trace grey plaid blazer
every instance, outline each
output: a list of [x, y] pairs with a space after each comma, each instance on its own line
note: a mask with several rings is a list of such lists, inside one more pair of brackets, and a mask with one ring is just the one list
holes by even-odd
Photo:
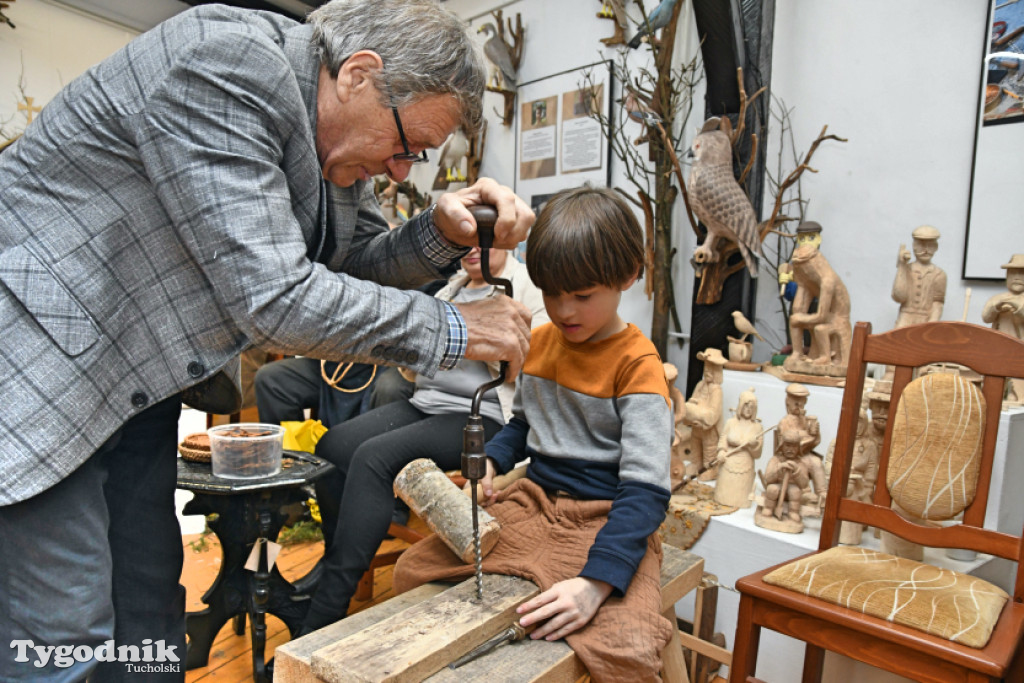
[[311, 29], [274, 15], [205, 5], [183, 13], [142, 36], [68, 85], [0, 159], [0, 506], [23, 500], [55, 484], [88, 458], [126, 420], [152, 404], [227, 371], [247, 346], [329, 359], [402, 364], [431, 375], [438, 367], [447, 334], [443, 305], [432, 297], [373, 284], [408, 287], [446, 275], [428, 261], [415, 220], [389, 233], [369, 184], [323, 188], [314, 143], [319, 62], [310, 47]]

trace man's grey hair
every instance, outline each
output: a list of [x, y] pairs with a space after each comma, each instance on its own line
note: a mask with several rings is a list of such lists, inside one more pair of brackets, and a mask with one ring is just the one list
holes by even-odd
[[487, 77], [487, 70], [479, 48], [468, 34], [462, 20], [433, 0], [332, 0], [311, 13], [306, 21], [313, 26], [312, 44], [332, 77], [336, 78], [342, 63], [359, 50], [372, 50], [380, 56], [384, 64], [383, 73], [374, 73], [374, 82], [385, 106], [401, 106], [435, 94], [449, 94], [455, 97], [460, 107], [463, 129], [472, 134], [478, 130], [482, 121], [482, 99]]

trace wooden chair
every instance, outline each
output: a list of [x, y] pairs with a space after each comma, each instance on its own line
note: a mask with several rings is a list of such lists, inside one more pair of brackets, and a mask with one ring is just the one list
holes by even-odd
[[[803, 682], [820, 681], [826, 648], [917, 681], [1024, 681], [1024, 658], [1021, 645], [1024, 631], [1024, 546], [1021, 535], [983, 529], [1005, 378], [1024, 376], [1024, 342], [981, 326], [952, 322], [926, 323], [871, 336], [871, 325], [859, 322], [854, 335], [818, 552], [737, 580], [741, 595], [730, 683], [754, 680], [760, 630], [763, 626], [806, 642]], [[1018, 564], [1011, 597], [998, 613], [998, 602], [990, 611], [999, 617], [986, 644], [976, 648], [897, 623], [905, 616], [898, 612], [893, 621], [868, 615], [856, 608], [867, 602], [851, 599], [856, 582], [851, 579], [843, 606], [777, 585], [779, 576], [839, 553], [852, 552], [837, 546], [842, 519], [880, 528], [914, 543], [932, 547], [968, 549], [1008, 559]], [[964, 379], [947, 374], [940, 384], [956, 388], [961, 399], [973, 399], [974, 419], [961, 421], [964, 428], [977, 430], [974, 446], [963, 451], [964, 476], [946, 491], [952, 506], [944, 511], [949, 519], [964, 505], [962, 525], [947, 527], [913, 523], [891, 509], [895, 502], [906, 510], [906, 477], [918, 482], [955, 464], [946, 456], [957, 451], [948, 440], [937, 448], [916, 450], [917, 467], [905, 466], [911, 435], [927, 443], [935, 434], [920, 431], [921, 398], [931, 399], [926, 379], [941, 377], [934, 373], [911, 381], [915, 368], [942, 361], [964, 364], [984, 377], [980, 390]], [[866, 368], [868, 362], [895, 365], [891, 406], [879, 463], [879, 478], [872, 502], [845, 499]], [[930, 431], [946, 429], [956, 420], [936, 420], [937, 406], [929, 405]], [[977, 578], [956, 575], [977, 585], [1001, 591]], [[899, 605], [915, 587], [904, 584]], [[911, 562], [884, 556], [889, 565]], [[941, 453], [942, 464], [925, 467]], [[838, 577], [844, 577], [848, 565], [839, 567]], [[813, 589], [818, 594], [826, 579]], [[852, 553], [870, 553], [857, 548]]]

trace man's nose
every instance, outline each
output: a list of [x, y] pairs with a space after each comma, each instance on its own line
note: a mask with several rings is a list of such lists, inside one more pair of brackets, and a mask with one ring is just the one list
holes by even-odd
[[399, 161], [392, 159], [385, 161], [386, 175], [397, 182], [402, 182], [407, 178], [412, 168], [413, 162], [409, 161]]

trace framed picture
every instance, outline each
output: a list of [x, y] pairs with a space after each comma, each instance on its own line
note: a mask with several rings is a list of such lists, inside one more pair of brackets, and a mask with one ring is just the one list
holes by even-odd
[[541, 208], [545, 199], [559, 190], [588, 183], [596, 186], [608, 186], [610, 182], [610, 147], [599, 122], [592, 114], [605, 111], [610, 120], [611, 108], [612, 70], [610, 61], [580, 67], [518, 85], [516, 156], [515, 192], [532, 204], [535, 211]]
[[1006, 260], [1007, 254], [1024, 251], [1024, 231], [1015, 201], [1020, 192], [1014, 169], [1018, 151], [1024, 148], [1024, 125], [1007, 125], [1024, 123], [1024, 3], [990, 0], [979, 67], [980, 77], [976, 131], [962, 273], [964, 279], [1001, 281], [1006, 275], [999, 267]]

